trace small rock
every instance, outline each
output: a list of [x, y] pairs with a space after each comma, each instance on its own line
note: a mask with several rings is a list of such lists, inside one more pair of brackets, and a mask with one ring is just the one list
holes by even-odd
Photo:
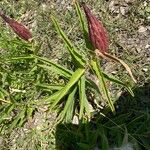
[[125, 2], [129, 4], [134, 2], [134, 0], [125, 0]]
[[78, 125], [79, 124], [79, 120], [77, 116], [75, 115], [73, 118], [72, 124]]
[[143, 26], [140, 26], [138, 30], [139, 33], [143, 33], [147, 31], [147, 28]]
[[94, 112], [93, 106], [91, 104], [87, 104], [89, 105], [89, 111], [90, 113]]
[[117, 73], [117, 71], [112, 71], [111, 73], [114, 75], [118, 74]]
[[111, 1], [109, 5], [109, 9], [112, 11], [114, 11], [114, 1]]
[[145, 47], [145, 49], [149, 49], [150, 47], [150, 45], [148, 43]]
[[125, 15], [126, 14], [125, 7], [120, 7], [120, 11], [122, 15]]
[[137, 47], [136, 50], [139, 54], [141, 50], [141, 48], [139, 47]]
[[73, 7], [72, 9], [72, 6], [67, 6], [66, 9], [70, 11], [72, 11]]
[[150, 30], [150, 26], [147, 26], [147, 29]]
[[109, 5], [109, 10], [114, 13], [119, 14], [119, 7], [115, 1], [111, 1]]
[[148, 68], [143, 68], [142, 70], [145, 72], [149, 71], [148, 70]]

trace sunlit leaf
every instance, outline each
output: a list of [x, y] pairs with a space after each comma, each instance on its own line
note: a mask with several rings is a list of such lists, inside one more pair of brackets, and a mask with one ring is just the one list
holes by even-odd
[[107, 100], [108, 104], [111, 109], [113, 113], [115, 113], [115, 109], [113, 103], [113, 101], [112, 101], [110, 96], [109, 93], [108, 89], [107, 89], [104, 77], [102, 72], [100, 66], [97, 61], [92, 60], [91, 63], [92, 67], [96, 74], [99, 80], [99, 87], [101, 88], [102, 92], [101, 94], [104, 94], [105, 98], [104, 96], [104, 99]]

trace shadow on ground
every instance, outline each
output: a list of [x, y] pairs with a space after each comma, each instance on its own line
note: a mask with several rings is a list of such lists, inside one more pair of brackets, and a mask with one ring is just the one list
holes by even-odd
[[123, 147], [126, 145], [130, 146], [123, 149], [126, 150], [131, 149], [145, 150], [149, 150], [150, 148], [150, 91], [150, 85], [145, 85], [145, 86], [134, 89], [135, 97], [130, 96], [128, 93], [123, 93], [118, 100], [116, 105], [117, 109], [117, 113], [115, 116], [110, 113], [107, 114], [107, 118], [99, 114], [93, 118], [90, 122], [80, 123], [76, 125], [70, 123], [68, 124], [57, 124], [56, 137], [57, 150], [99, 150], [116, 149], [113, 147]]

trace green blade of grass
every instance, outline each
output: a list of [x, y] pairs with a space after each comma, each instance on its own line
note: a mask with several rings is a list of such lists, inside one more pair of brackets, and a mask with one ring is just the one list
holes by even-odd
[[68, 79], [70, 76], [68, 76], [68, 73], [61, 69], [54, 66], [40, 65], [39, 63], [37, 66], [42, 68], [46, 70], [46, 71], [50, 71], [60, 75]]
[[77, 14], [79, 18], [81, 27], [82, 27], [84, 39], [85, 39], [86, 47], [90, 49], [92, 49], [92, 45], [89, 39], [87, 26], [86, 23], [85, 18], [84, 20], [83, 14], [81, 10], [78, 2], [76, 0], [75, 2], [75, 6]]
[[108, 139], [106, 135], [103, 127], [102, 126], [101, 124], [99, 127], [99, 131], [101, 138], [102, 150], [109, 150], [109, 146]]
[[75, 6], [77, 14], [79, 17], [80, 22], [84, 35], [85, 38], [87, 38], [88, 32], [87, 30], [85, 21], [83, 17], [82, 12], [80, 8], [79, 4], [76, 0], [75, 2]]
[[106, 74], [103, 72], [103, 76], [108, 80], [115, 83], [120, 85], [126, 88], [127, 90], [131, 95], [132, 96], [134, 97], [134, 94], [130, 86], [124, 83], [120, 80], [110, 75]]
[[87, 116], [90, 117], [89, 107], [85, 91], [86, 90], [85, 87], [85, 76], [84, 75], [80, 78], [79, 87], [79, 93], [80, 105], [79, 118], [80, 120], [83, 116], [84, 114], [84, 110], [85, 108], [85, 112], [89, 115]]
[[73, 45], [69, 39], [67, 37], [60, 27], [57, 21], [54, 17], [51, 17], [54, 25], [59, 35], [60, 35], [64, 42], [66, 44], [70, 54], [71, 54], [71, 55], [73, 59], [74, 60], [75, 60], [76, 65], [80, 67], [85, 65], [85, 61], [82, 56], [79, 52]]
[[[48, 66], [44, 65], [40, 65], [39, 63], [38, 67], [39, 66], [46, 69], [52, 70], [52, 68], [54, 72], [55, 70], [55, 72], [60, 74], [61, 75], [62, 75], [67, 78], [70, 78], [73, 72], [58, 64], [49, 60], [46, 58], [39, 57], [37, 56], [33, 56], [36, 58], [40, 61], [44, 63], [45, 64], [50, 65]], [[52, 67], [49, 67], [50, 66]]]
[[60, 90], [65, 86], [61, 85], [54, 85], [56, 84], [52, 85], [42, 84], [38, 83], [40, 84], [36, 84], [36, 86], [42, 88], [43, 89], [56, 90]]
[[51, 107], [51, 108], [55, 107], [58, 103], [68, 92], [75, 83], [78, 82], [78, 81], [81, 77], [85, 71], [86, 70], [82, 68], [78, 68], [74, 73], [65, 87], [61, 90], [59, 91], [61, 91], [57, 98], [55, 100]]
[[68, 97], [67, 101], [63, 110], [58, 117], [60, 121], [64, 119], [66, 123], [67, 122], [70, 122], [71, 121], [73, 117], [74, 105], [75, 101], [74, 100], [76, 99], [74, 99], [76, 91], [77, 91], [77, 87], [75, 87], [74, 89], [73, 87], [73, 91], [72, 89]]
[[109, 106], [110, 107], [112, 112], [115, 113], [115, 109], [113, 103], [113, 101], [112, 101], [110, 96], [109, 93], [108, 89], [107, 89], [104, 77], [100, 67], [98, 63], [98, 61], [96, 61], [92, 60], [91, 63], [92, 67], [96, 74], [99, 80], [99, 86], [101, 87], [102, 93], [103, 94], [104, 92], [104, 94]]
[[25, 116], [26, 108], [24, 110], [20, 110], [22, 111], [15, 117], [13, 121], [10, 125], [8, 131], [9, 129], [9, 133], [14, 127], [16, 127], [18, 123], [20, 124], [24, 123], [22, 121]]
[[7, 96], [9, 97], [10, 95], [6, 90], [0, 87], [0, 93], [2, 94], [0, 94], [2, 97], [3, 99], [6, 95]]
[[45, 102], [50, 103], [54, 103], [55, 99], [58, 99], [56, 98], [60, 95], [61, 91], [62, 90], [60, 90], [56, 92], [52, 94], [52, 95], [45, 99]]
[[5, 60], [8, 62], [18, 60], [22, 60], [26, 59], [24, 60], [29, 59], [33, 59], [35, 58], [31, 55], [32, 56], [25, 56], [15, 57], [7, 59]]
[[14, 104], [10, 104], [6, 106], [5, 105], [5, 109], [3, 114], [1, 115], [0, 120], [0, 125], [5, 119], [6, 121], [7, 116], [9, 119], [11, 111], [15, 108], [15, 105]]

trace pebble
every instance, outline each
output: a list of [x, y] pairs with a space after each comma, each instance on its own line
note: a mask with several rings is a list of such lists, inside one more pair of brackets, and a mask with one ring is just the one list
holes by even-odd
[[143, 68], [142, 70], [145, 72], [149, 71], [148, 70], [148, 68]]
[[136, 50], [139, 54], [141, 52], [141, 48], [139, 47], [137, 47]]
[[149, 49], [150, 47], [150, 45], [148, 43], [145, 47], [145, 49]]
[[139, 26], [138, 32], [141, 33], [143, 33], [147, 31], [147, 28], [143, 26]]
[[125, 7], [122, 7], [121, 5], [120, 10], [121, 14], [124, 15], [126, 14]]
[[133, 0], [125, 0], [126, 3], [133, 3], [135, 1]]
[[79, 120], [77, 116], [76, 115], [73, 117], [72, 124], [78, 125], [79, 124]]

